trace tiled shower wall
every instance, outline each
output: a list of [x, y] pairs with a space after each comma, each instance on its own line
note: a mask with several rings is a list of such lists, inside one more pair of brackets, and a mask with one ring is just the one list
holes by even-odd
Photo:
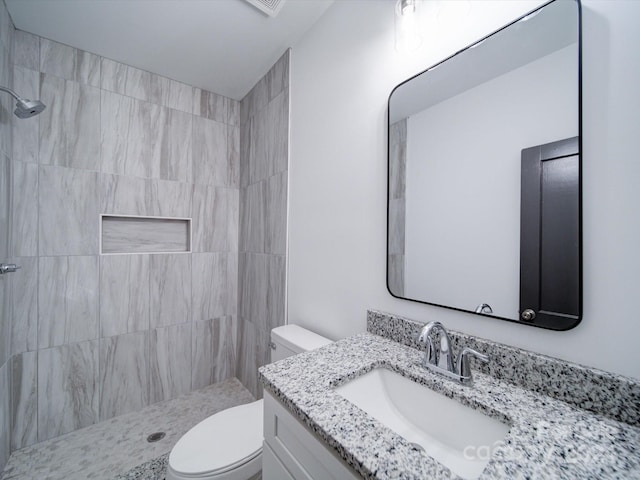
[[[24, 268], [11, 277], [12, 308], [9, 316], [3, 315], [1, 338], [9, 343], [0, 350], [1, 467], [9, 449], [14, 450], [137, 409], [235, 375], [236, 360], [239, 194], [240, 103], [236, 101], [23, 32], [14, 31], [12, 79], [4, 79], [7, 62], [2, 63], [2, 83], [13, 81], [14, 89], [27, 98], [40, 98], [48, 107], [41, 115], [23, 121], [12, 116], [3, 96], [2, 136], [7, 136], [6, 116], [11, 117], [12, 150], [3, 152], [2, 162], [11, 161], [11, 174], [8, 181], [13, 193], [13, 211], [8, 242], [10, 259]], [[192, 253], [143, 255], [99, 255], [99, 214], [193, 217]], [[3, 22], [3, 55], [10, 51]]]
[[[10, 384], [11, 350], [10, 339], [11, 329], [10, 304], [11, 289], [10, 276], [6, 275], [0, 275], [0, 473], [8, 458], [10, 451], [10, 439], [11, 393]], [[11, 119], [14, 103], [12, 97], [4, 92], [0, 92], [0, 262], [6, 263], [9, 256], [10, 191], [11, 161]], [[11, 57], [13, 37], [13, 27], [4, 3], [0, 1], [0, 85], [11, 88], [12, 76]]]
[[257, 376], [257, 368], [269, 362], [270, 353], [269, 344], [270, 329], [285, 323], [286, 236], [287, 215], [289, 102], [289, 51], [287, 51], [241, 102], [240, 183], [240, 236], [237, 376], [256, 397], [262, 396]]
[[387, 262], [388, 268], [388, 274], [387, 283], [389, 288], [395, 296], [404, 296], [405, 275], [404, 271], [405, 261], [405, 222], [406, 200], [406, 166], [407, 144], [407, 120], [403, 119], [391, 125], [389, 133], [389, 205], [388, 254]]

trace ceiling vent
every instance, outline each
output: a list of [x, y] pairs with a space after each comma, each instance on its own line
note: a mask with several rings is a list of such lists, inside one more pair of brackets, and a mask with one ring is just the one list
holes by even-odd
[[249, 3], [271, 17], [275, 17], [279, 12], [286, 0], [245, 0]]

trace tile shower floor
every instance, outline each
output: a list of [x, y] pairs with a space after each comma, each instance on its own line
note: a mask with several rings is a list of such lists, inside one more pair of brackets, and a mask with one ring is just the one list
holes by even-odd
[[[182, 435], [201, 420], [223, 409], [255, 400], [250, 392], [237, 379], [233, 378], [184, 395], [175, 399], [154, 404], [139, 411], [120, 416], [17, 451], [13, 452], [0, 478], [4, 480], [64, 480], [104, 479], [159, 480], [164, 479], [164, 466], [167, 454]], [[152, 443], [146, 441], [147, 436], [159, 430], [167, 434], [162, 440]]]

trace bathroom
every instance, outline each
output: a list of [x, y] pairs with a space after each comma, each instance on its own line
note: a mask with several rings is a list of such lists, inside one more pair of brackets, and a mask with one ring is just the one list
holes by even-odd
[[[118, 58], [92, 52], [89, 44], [72, 48], [14, 29], [10, 15], [15, 0], [1, 4], [2, 69], [0, 83], [25, 97], [42, 100], [48, 108], [35, 118], [15, 119], [13, 98], [2, 92], [0, 181], [3, 261], [23, 266], [16, 274], [1, 276], [0, 378], [0, 468], [18, 451], [81, 429], [114, 420], [211, 385], [222, 385], [246, 401], [263, 395], [257, 368], [269, 362], [269, 330], [282, 324], [296, 324], [334, 341], [367, 332], [367, 310], [381, 310], [422, 322], [440, 321], [449, 329], [635, 379], [640, 378], [635, 299], [638, 291], [640, 227], [634, 135], [638, 129], [640, 59], [637, 55], [639, 4], [633, 1], [582, 1], [582, 321], [569, 331], [551, 331], [396, 298], [387, 291], [387, 105], [394, 87], [545, 2], [470, 2], [469, 8], [436, 13], [422, 32], [422, 47], [409, 53], [397, 51], [395, 1], [340, 0], [315, 3], [315, 22], [262, 66], [254, 84], [231, 97], [166, 73], [118, 63]], [[131, 216], [192, 219], [189, 253], [100, 256], [101, 222]], [[253, 144], [260, 146], [260, 158], [251, 155]]]

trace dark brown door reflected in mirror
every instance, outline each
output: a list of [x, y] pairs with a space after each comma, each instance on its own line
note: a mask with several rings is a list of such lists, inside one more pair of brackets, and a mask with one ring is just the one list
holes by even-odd
[[521, 214], [520, 313], [522, 320], [556, 329], [572, 328], [579, 320], [581, 312], [580, 285], [580, 162], [578, 137], [522, 150]]

